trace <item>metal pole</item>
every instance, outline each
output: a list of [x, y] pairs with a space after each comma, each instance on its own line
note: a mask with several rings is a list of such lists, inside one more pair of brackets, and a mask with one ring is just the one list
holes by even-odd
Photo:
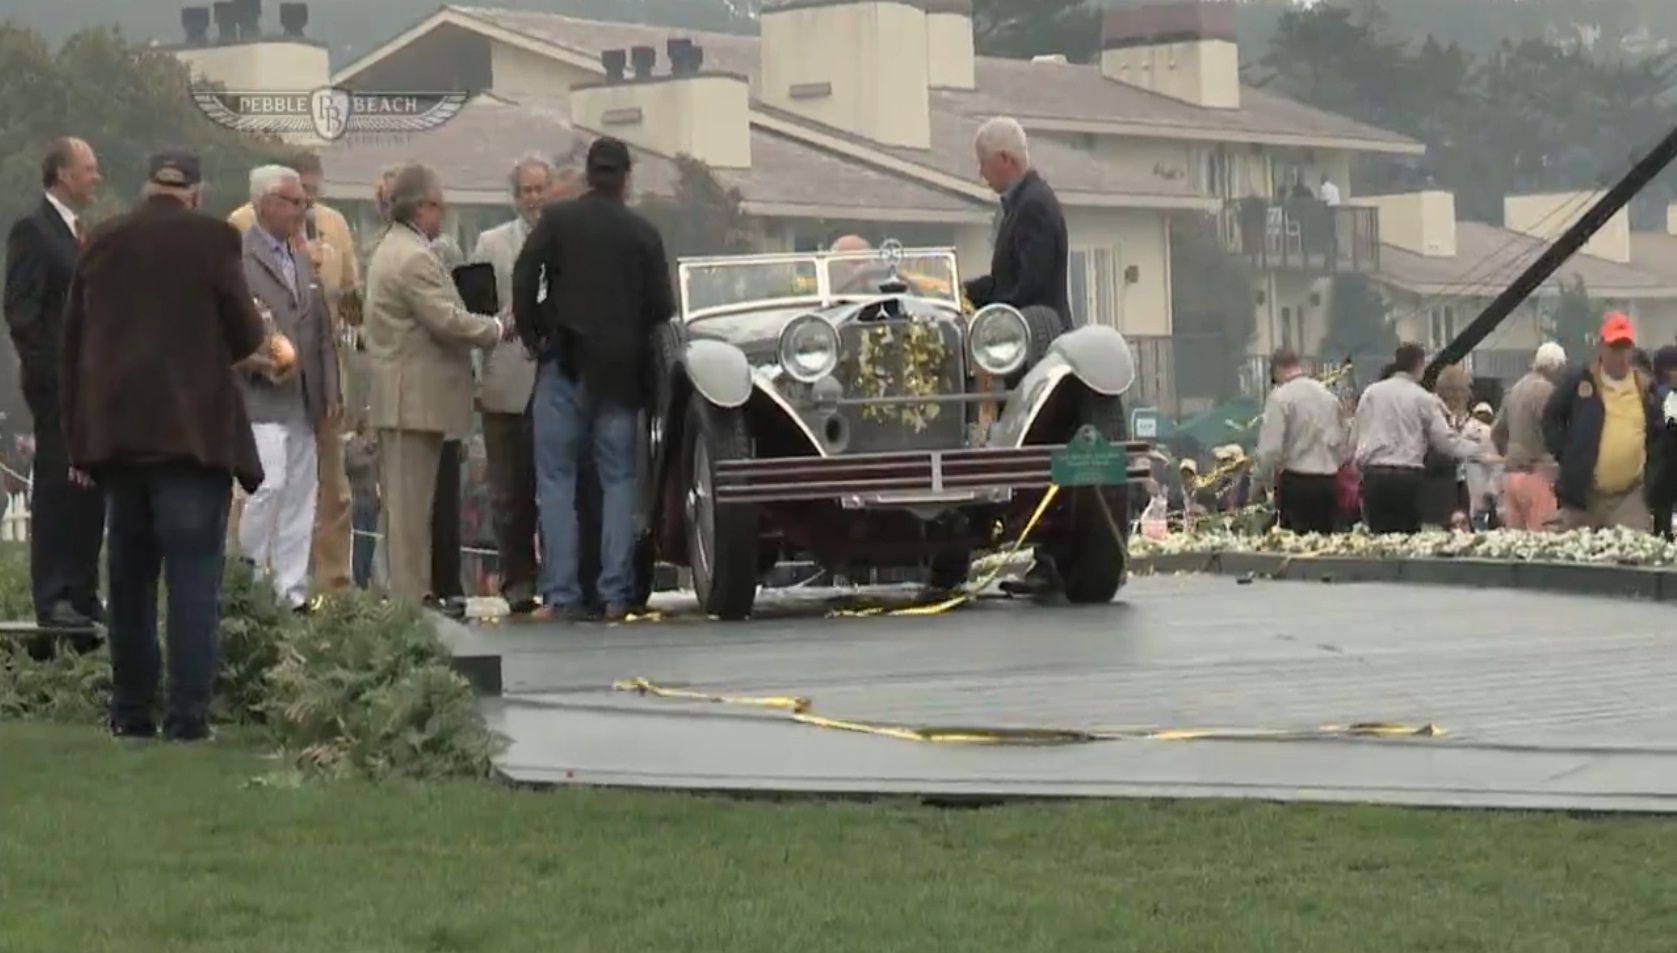
[[1461, 361], [1522, 303], [1546, 281], [1636, 195], [1677, 157], [1677, 127], [1639, 161], [1629, 173], [1557, 239], [1555, 243], [1505, 290], [1466, 328], [1434, 357], [1426, 369], [1423, 382], [1430, 389], [1443, 368]]

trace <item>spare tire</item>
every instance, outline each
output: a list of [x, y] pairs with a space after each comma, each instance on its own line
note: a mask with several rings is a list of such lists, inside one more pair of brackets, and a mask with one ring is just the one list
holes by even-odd
[[1057, 311], [1048, 306], [1034, 305], [1019, 310], [1030, 332], [1031, 347], [1025, 368], [1032, 367], [1044, 357], [1053, 341], [1066, 332], [1065, 323]]

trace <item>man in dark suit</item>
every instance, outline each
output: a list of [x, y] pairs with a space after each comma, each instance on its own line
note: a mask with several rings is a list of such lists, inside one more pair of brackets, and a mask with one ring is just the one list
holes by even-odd
[[[638, 415], [643, 407], [652, 331], [675, 311], [664, 246], [655, 228], [624, 204], [631, 168], [629, 149], [620, 141], [605, 137], [592, 144], [585, 164], [589, 191], [575, 200], [548, 206], [533, 229], [513, 269], [514, 315], [522, 338], [541, 358], [533, 404], [542, 542], [549, 568], [542, 615], [587, 618], [578, 572], [577, 477], [585, 446], [593, 459], [601, 485], [601, 570], [597, 589], [608, 621], [622, 620], [639, 600], [634, 569]], [[548, 291], [545, 303], [538, 299], [544, 278]]]
[[[156, 625], [159, 576], [167, 579], [168, 707], [163, 731], [170, 740], [193, 741], [209, 737], [207, 720], [217, 668], [219, 604], [232, 479], [254, 493], [264, 476], [234, 369], [265, 348], [266, 330], [246, 281], [241, 238], [233, 225], [195, 212], [202, 195], [199, 159], [177, 152], [152, 156], [142, 202], [135, 210], [99, 228], [88, 243], [67, 297], [61, 371], [65, 431], [72, 465], [106, 489], [110, 513], [109, 573], [112, 682], [111, 728], [118, 737], [150, 737], [156, 733], [153, 708], [161, 664]], [[264, 355], [283, 374], [295, 355], [269, 345]]]
[[1031, 166], [1027, 136], [1018, 122], [1009, 118], [995, 118], [982, 125], [976, 137], [975, 148], [981, 177], [1001, 198], [1003, 214], [994, 247], [991, 274], [965, 283], [966, 297], [977, 307], [1000, 303], [1022, 309], [1033, 306], [1049, 306], [1060, 316], [1062, 331], [1072, 328], [1072, 316], [1068, 295], [1069, 242], [1065, 218], [1053, 189]]
[[4, 311], [20, 359], [24, 396], [34, 421], [37, 449], [34, 463], [31, 530], [31, 579], [37, 619], [45, 628], [86, 629], [105, 618], [98, 596], [98, 560], [106, 521], [102, 492], [73, 478], [65, 444], [59, 394], [59, 366], [65, 298], [87, 233], [79, 216], [91, 201], [101, 181], [96, 157], [86, 142], [66, 137], [52, 143], [41, 166], [45, 195], [35, 211], [14, 223], [7, 239]]

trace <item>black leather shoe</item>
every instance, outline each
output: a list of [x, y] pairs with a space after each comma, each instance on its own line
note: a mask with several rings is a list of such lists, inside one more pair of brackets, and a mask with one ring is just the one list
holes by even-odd
[[94, 619], [78, 610], [67, 600], [59, 600], [45, 615], [38, 620], [41, 627], [59, 630], [91, 630], [95, 624]]
[[157, 725], [149, 720], [119, 720], [113, 719], [109, 724], [109, 729], [114, 738], [144, 740], [154, 739], [158, 733]]
[[192, 743], [212, 740], [213, 734], [206, 720], [200, 719], [171, 719], [166, 722], [163, 733], [166, 742]]

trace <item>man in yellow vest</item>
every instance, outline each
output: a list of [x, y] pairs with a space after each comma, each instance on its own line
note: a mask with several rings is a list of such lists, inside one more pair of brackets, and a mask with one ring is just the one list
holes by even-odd
[[[347, 380], [349, 370], [346, 359], [345, 328], [360, 326], [359, 281], [356, 248], [347, 220], [341, 213], [319, 201], [323, 170], [318, 155], [302, 152], [288, 163], [299, 175], [309, 203], [299, 250], [308, 254], [328, 302], [334, 339], [338, 341], [339, 381]], [[311, 554], [312, 575], [317, 592], [339, 592], [351, 587], [351, 494], [345, 464], [346, 419], [340, 410], [340, 416], [318, 430], [319, 497]], [[254, 211], [249, 202], [229, 215], [229, 221], [243, 233], [254, 223]], [[344, 408], [343, 393], [336, 394], [335, 407]]]

